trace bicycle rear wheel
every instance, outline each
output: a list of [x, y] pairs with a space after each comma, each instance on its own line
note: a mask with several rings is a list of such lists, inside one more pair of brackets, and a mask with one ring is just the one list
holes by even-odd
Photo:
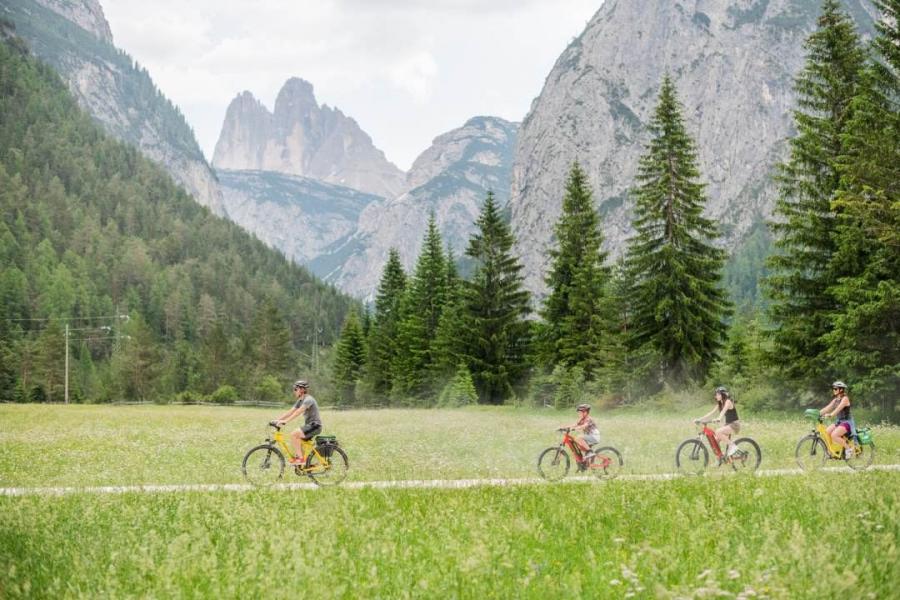
[[811, 434], [801, 438], [796, 447], [795, 454], [796, 460], [801, 469], [805, 471], [817, 471], [821, 469], [829, 458], [829, 453], [825, 444], [817, 435]]
[[738, 472], [753, 472], [759, 467], [761, 460], [761, 452], [757, 443], [753, 440], [749, 438], [741, 438], [733, 442], [737, 449], [727, 460], [734, 470]]
[[845, 462], [854, 470], [865, 470], [873, 463], [875, 452], [875, 444], [870, 444], [862, 445], [857, 443], [851, 442], [855, 455], [851, 458], [844, 457]]
[[265, 444], [253, 448], [246, 453], [242, 463], [242, 471], [246, 480], [253, 485], [261, 487], [269, 486], [281, 480], [285, 469], [285, 459], [282, 453], [274, 446]]
[[591, 460], [589, 469], [592, 474], [600, 479], [613, 479], [619, 474], [623, 466], [623, 460], [620, 452], [616, 449], [612, 447], [603, 447], [593, 451], [595, 455]]
[[709, 459], [709, 455], [708, 451], [699, 440], [693, 439], [688, 439], [681, 443], [676, 451], [675, 463], [677, 471], [682, 474], [689, 475], [701, 475], [707, 467]]
[[568, 453], [561, 447], [555, 446], [545, 449], [539, 456], [537, 467], [541, 477], [550, 481], [557, 481], [566, 476], [570, 468], [570, 459]]
[[341, 482], [346, 478], [349, 468], [349, 462], [346, 453], [339, 447], [336, 446], [331, 449], [331, 453], [329, 457], [320, 459], [317, 453], [311, 452], [307, 459], [305, 472], [317, 485], [324, 486], [336, 485]]

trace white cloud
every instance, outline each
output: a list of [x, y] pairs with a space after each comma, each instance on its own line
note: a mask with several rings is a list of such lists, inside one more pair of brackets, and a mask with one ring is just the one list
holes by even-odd
[[207, 156], [212, 154], [227, 105], [236, 94], [248, 89], [271, 109], [278, 91], [288, 77], [299, 76], [313, 83], [318, 101], [337, 107], [359, 123], [393, 162], [405, 169], [439, 135], [476, 115], [493, 115], [521, 121], [558, 56], [599, 7], [603, 0], [275, 0], [240, 1], [236, 0], [154, 0], [101, 0], [117, 44], [147, 68], [163, 93], [182, 108]]

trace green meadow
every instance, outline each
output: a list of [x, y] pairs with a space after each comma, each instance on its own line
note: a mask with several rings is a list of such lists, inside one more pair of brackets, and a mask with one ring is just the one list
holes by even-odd
[[[746, 477], [725, 474], [658, 481], [621, 480], [453, 489], [332, 489], [98, 494], [89, 492], [0, 496], [0, 598], [199, 597], [245, 598], [294, 595], [334, 598], [733, 598], [891, 597], [900, 578], [900, 472], [844, 470], [801, 476]], [[245, 408], [133, 406], [118, 407], [1, 405], [0, 414], [0, 487], [78, 486], [241, 482], [240, 461], [245, 450], [264, 439], [266, 421], [279, 411]], [[569, 413], [508, 408], [476, 408], [460, 410], [323, 411], [328, 432], [337, 434], [351, 458], [350, 481], [534, 476], [537, 452], [558, 440], [554, 427], [575, 419]], [[597, 414], [605, 441], [623, 450], [627, 473], [671, 473], [675, 446], [695, 431], [689, 419], [702, 413], [687, 409], [667, 412], [621, 410]], [[762, 468], [792, 467], [794, 443], [810, 428], [800, 417], [746, 418], [744, 433], [758, 440], [763, 450]], [[874, 429], [879, 465], [900, 463], [900, 430], [880, 425]]]

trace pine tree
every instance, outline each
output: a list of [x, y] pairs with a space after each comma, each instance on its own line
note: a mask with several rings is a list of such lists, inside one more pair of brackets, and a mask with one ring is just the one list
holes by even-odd
[[551, 250], [551, 268], [545, 280], [550, 291], [541, 314], [545, 322], [542, 328], [541, 355], [549, 365], [563, 364], [569, 367], [580, 366], [589, 379], [603, 363], [603, 345], [606, 335], [603, 322], [609, 310], [605, 295], [605, 286], [609, 279], [609, 269], [605, 265], [606, 253], [602, 251], [602, 235], [590, 188], [584, 173], [576, 161], [570, 172], [562, 205], [562, 213], [555, 229], [557, 247]]
[[530, 310], [528, 293], [523, 289], [522, 267], [517, 258], [511, 254], [514, 239], [507, 225], [502, 221], [492, 193], [489, 191], [476, 225], [477, 229], [470, 239], [465, 255], [473, 259], [475, 270], [471, 281], [465, 285], [464, 303], [469, 334], [471, 338], [465, 351], [467, 361], [482, 403], [499, 404], [513, 395], [514, 389], [522, 384], [528, 369], [526, 358], [530, 342], [530, 324], [525, 320]]
[[429, 392], [429, 371], [433, 363], [432, 354], [432, 345], [446, 298], [447, 274], [441, 238], [432, 212], [412, 281], [409, 285], [401, 310], [403, 316], [398, 333], [398, 352], [392, 368], [392, 381], [394, 390], [402, 396], [412, 396], [423, 400]]
[[637, 234], [628, 243], [627, 258], [630, 275], [633, 279], [633, 311], [630, 338], [633, 349], [649, 348], [657, 355], [662, 379], [677, 386], [692, 380], [703, 381], [722, 344], [726, 328], [723, 320], [730, 309], [723, 290], [718, 286], [725, 253], [709, 244], [716, 234], [713, 223], [701, 215], [706, 200], [703, 185], [699, 180], [695, 144], [686, 132], [672, 81], [667, 74], [662, 84], [658, 103], [650, 128], [653, 136], [646, 153], [640, 160], [634, 226]]
[[468, 336], [468, 328], [465, 318], [465, 312], [463, 302], [463, 288], [464, 282], [459, 278], [452, 250], [448, 248], [446, 264], [447, 268], [447, 289], [445, 306], [442, 311], [432, 348], [432, 372], [435, 379], [439, 381], [444, 380], [458, 372], [458, 368], [463, 358]]
[[439, 398], [439, 405], [449, 407], [458, 407], [476, 403], [478, 399], [478, 395], [473, 382], [472, 377], [466, 365], [460, 364], [457, 369], [454, 378], [446, 385]]
[[807, 60], [795, 83], [799, 107], [793, 114], [799, 134], [790, 141], [790, 158], [779, 167], [780, 197], [776, 206], [776, 221], [772, 223], [777, 253], [769, 260], [772, 273], [767, 282], [772, 301], [770, 316], [776, 328], [773, 332], [773, 361], [782, 367], [790, 378], [806, 382], [821, 378], [826, 368], [824, 335], [830, 331], [837, 304], [828, 290], [837, 275], [833, 261], [837, 246], [835, 231], [836, 220], [832, 205], [840, 180], [838, 165], [844, 150], [843, 138], [852, 115], [852, 101], [858, 90], [865, 57], [852, 22], [840, 9], [837, 0], [825, 0], [816, 31], [806, 41]]
[[399, 253], [395, 248], [390, 248], [388, 260], [384, 268], [376, 296], [373, 322], [368, 340], [368, 356], [366, 366], [367, 378], [374, 393], [387, 396], [392, 386], [391, 370], [397, 354], [397, 340], [400, 318], [401, 303], [406, 290], [406, 275], [401, 264]]
[[343, 403], [355, 404], [355, 389], [362, 375], [365, 359], [365, 342], [360, 321], [355, 311], [350, 311], [337, 344], [336, 355], [333, 373], [333, 380]]
[[877, 55], [864, 72], [851, 106], [851, 116], [842, 136], [843, 152], [838, 161], [840, 184], [834, 203], [836, 247], [832, 269], [836, 274], [828, 293], [840, 309], [834, 312], [830, 324], [834, 328], [822, 338], [827, 345], [826, 353], [834, 371], [852, 382], [861, 396], [880, 403], [885, 417], [894, 419], [895, 400], [900, 394], [900, 23], [900, 0], [875, 0], [883, 18], [876, 25], [878, 35], [873, 44]]
[[290, 367], [294, 363], [291, 333], [286, 322], [272, 299], [268, 299], [258, 311], [250, 332], [249, 342], [254, 366], [256, 372], [255, 381], [261, 381], [264, 376], [269, 375], [285, 378], [290, 375]]

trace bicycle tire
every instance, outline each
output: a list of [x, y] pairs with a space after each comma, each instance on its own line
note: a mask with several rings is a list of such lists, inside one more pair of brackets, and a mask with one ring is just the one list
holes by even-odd
[[537, 462], [537, 469], [540, 476], [549, 481], [559, 481], [567, 475], [570, 469], [571, 463], [569, 455], [564, 449], [557, 446], [553, 446], [542, 451]]
[[[592, 474], [600, 479], [613, 479], [618, 476], [624, 464], [621, 453], [616, 449], [612, 447], [604, 447], [594, 450], [595, 455], [591, 462], [589, 469]], [[598, 458], [601, 463], [607, 463], [598, 465]], [[605, 462], [603, 459], [609, 459]]]
[[795, 458], [799, 466], [803, 471], [810, 472], [818, 471], [823, 468], [830, 455], [825, 443], [818, 435], [810, 434], [799, 440], [795, 450]]
[[874, 462], [875, 452], [875, 443], [863, 445], [857, 443], [853, 443], [853, 446], [855, 453], [853, 458], [847, 458], [846, 455], [844, 459], [850, 468], [861, 471], [867, 469]]
[[758, 468], [761, 462], [761, 451], [759, 446], [752, 438], [741, 438], [732, 442], [739, 449], [727, 459], [735, 472], [755, 472]]
[[688, 439], [681, 443], [676, 451], [675, 461], [676, 469], [679, 473], [687, 475], [701, 475], [705, 470], [709, 462], [709, 453], [705, 446], [697, 439]]
[[250, 449], [245, 455], [242, 464], [242, 471], [245, 478], [250, 484], [259, 487], [267, 487], [282, 480], [284, 473], [286, 461], [284, 456], [278, 448], [267, 444], [263, 444]]
[[306, 471], [305, 474], [315, 483], [320, 486], [329, 486], [336, 485], [343, 481], [347, 476], [349, 468], [349, 460], [344, 450], [339, 446], [333, 446], [330, 457], [326, 459], [324, 465], [320, 464], [318, 456], [312, 451], [308, 457], [305, 467]]

